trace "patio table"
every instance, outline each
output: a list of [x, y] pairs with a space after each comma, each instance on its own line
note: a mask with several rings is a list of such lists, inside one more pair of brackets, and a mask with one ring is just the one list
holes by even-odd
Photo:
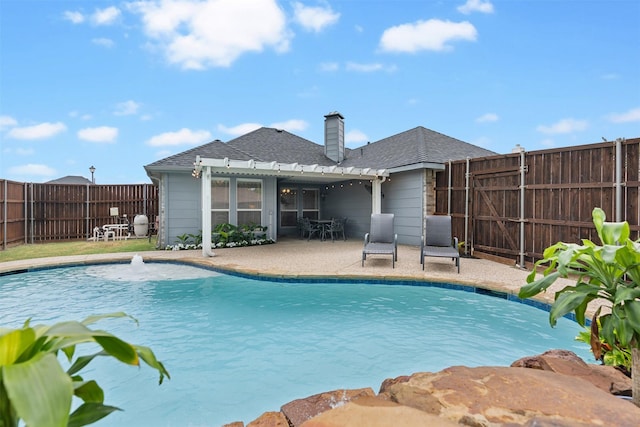
[[326, 239], [326, 234], [330, 225], [332, 221], [333, 220], [330, 219], [326, 220], [310, 220], [310, 222], [319, 225], [320, 229], [321, 229], [320, 236], [321, 241], [327, 240]]

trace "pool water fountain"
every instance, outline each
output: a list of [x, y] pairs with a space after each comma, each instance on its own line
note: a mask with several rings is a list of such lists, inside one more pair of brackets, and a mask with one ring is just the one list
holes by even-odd
[[132, 257], [131, 261], [131, 265], [134, 266], [144, 265], [144, 261], [142, 256], [138, 254], [136, 254]]

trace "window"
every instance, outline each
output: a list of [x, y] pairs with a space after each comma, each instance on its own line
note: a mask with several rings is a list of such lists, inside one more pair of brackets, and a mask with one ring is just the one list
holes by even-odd
[[237, 217], [238, 225], [251, 224], [261, 225], [262, 213], [262, 180], [249, 180], [237, 179]]
[[319, 219], [319, 189], [307, 189], [302, 190], [302, 201], [303, 217], [316, 220]]
[[211, 222], [212, 228], [219, 224], [228, 223], [229, 221], [230, 190], [229, 179], [213, 179], [211, 182]]
[[295, 188], [283, 187], [280, 191], [280, 225], [283, 227], [295, 227], [297, 224], [298, 211], [297, 192]]

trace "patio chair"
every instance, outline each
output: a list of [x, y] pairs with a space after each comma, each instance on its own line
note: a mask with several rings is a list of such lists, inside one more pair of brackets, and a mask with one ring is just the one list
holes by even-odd
[[365, 234], [364, 239], [364, 248], [362, 254], [362, 267], [368, 254], [387, 254], [392, 256], [392, 267], [395, 268], [395, 261], [397, 261], [397, 234], [394, 233], [394, 214], [372, 214], [371, 219], [370, 232]]
[[328, 228], [327, 232], [331, 234], [332, 241], [335, 241], [336, 237], [340, 235], [346, 242], [345, 227], [347, 219], [346, 217], [344, 218], [333, 218]]
[[304, 217], [306, 218], [302, 218], [302, 237], [307, 236], [308, 242], [316, 233], [320, 236], [323, 231], [323, 227], [316, 223], [312, 223], [309, 218]]
[[425, 217], [425, 236], [421, 243], [420, 260], [423, 271], [425, 268], [425, 257], [443, 257], [450, 258], [454, 261], [459, 274], [460, 272], [460, 256], [458, 248], [458, 237], [452, 237], [451, 217], [442, 215], [430, 215]]

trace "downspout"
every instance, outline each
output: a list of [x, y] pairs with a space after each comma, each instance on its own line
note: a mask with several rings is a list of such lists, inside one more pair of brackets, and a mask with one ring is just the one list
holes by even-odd
[[622, 185], [623, 187], [622, 178], [622, 143], [624, 142], [624, 138], [617, 138], [615, 141], [616, 146], [615, 151], [616, 162], [615, 187], [615, 214], [616, 222], [622, 222], [623, 218], [622, 211]]
[[525, 172], [527, 171], [527, 167], [525, 164], [525, 152], [524, 147], [520, 147], [520, 255], [520, 261], [519, 268], [525, 268]]
[[211, 167], [207, 166], [202, 169], [203, 175], [201, 178], [201, 195], [202, 203], [201, 201], [202, 227], [202, 251], [203, 257], [214, 257], [215, 255], [211, 247], [211, 237], [212, 233], [211, 224]]
[[470, 173], [470, 160], [468, 156], [466, 159], [465, 188], [465, 228], [464, 226], [465, 237], [464, 254], [468, 256], [469, 238], [468, 240], [469, 226], [469, 195], [470, 189], [469, 185]]

